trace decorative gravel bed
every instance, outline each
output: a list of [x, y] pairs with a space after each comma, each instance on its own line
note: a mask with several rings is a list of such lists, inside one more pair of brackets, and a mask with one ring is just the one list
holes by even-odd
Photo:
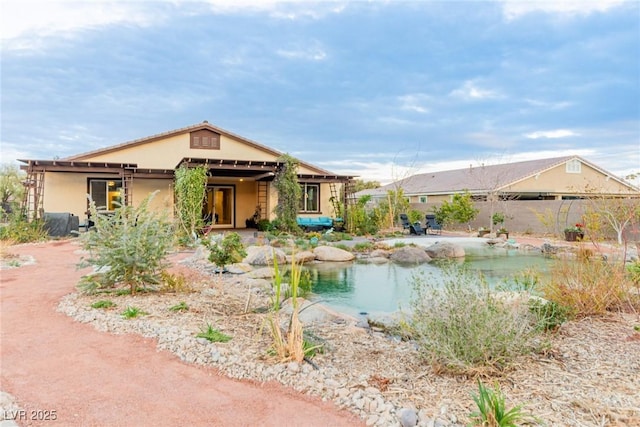
[[[187, 293], [146, 293], [130, 296], [70, 294], [61, 301], [58, 309], [80, 322], [93, 324], [97, 329], [113, 333], [136, 333], [157, 339], [159, 348], [170, 351], [188, 363], [212, 365], [228, 376], [241, 379], [247, 378], [263, 382], [278, 381], [301, 392], [320, 396], [356, 413], [369, 425], [384, 426], [412, 425], [429, 426], [451, 426], [466, 425], [474, 405], [471, 395], [477, 388], [476, 379], [437, 374], [420, 360], [414, 345], [364, 326], [361, 320], [328, 312], [318, 320], [306, 322], [305, 329], [324, 344], [324, 351], [313, 358], [311, 363], [278, 363], [268, 352], [271, 342], [263, 311], [269, 304], [270, 281], [245, 274], [224, 274], [221, 284], [211, 266], [194, 256], [174, 266], [174, 272], [184, 274], [194, 291]], [[511, 371], [498, 378], [483, 379], [487, 383], [497, 382], [507, 397], [508, 406], [524, 403], [524, 409], [539, 418], [544, 425], [563, 426], [640, 425], [640, 334], [633, 329], [640, 321], [638, 314], [617, 313], [608, 317], [567, 323], [552, 337], [547, 352], [522, 358]], [[212, 343], [195, 335], [208, 324], [233, 338], [225, 343]], [[133, 319], [124, 319], [121, 314], [128, 306], [134, 306], [149, 314]], [[90, 304], [107, 298], [117, 305], [108, 309], [93, 309]], [[190, 308], [185, 311], [170, 310], [182, 301]]]

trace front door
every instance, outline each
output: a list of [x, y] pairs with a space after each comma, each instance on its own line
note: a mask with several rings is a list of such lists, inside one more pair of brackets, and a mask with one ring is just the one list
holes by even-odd
[[222, 185], [218, 186], [208, 186], [207, 188], [206, 197], [207, 215], [210, 220], [210, 226], [217, 228], [235, 228], [234, 219], [234, 199], [235, 188], [232, 186], [227, 186]]

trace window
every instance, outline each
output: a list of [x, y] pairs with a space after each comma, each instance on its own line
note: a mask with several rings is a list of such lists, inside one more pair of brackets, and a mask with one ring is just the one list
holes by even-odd
[[99, 179], [89, 179], [89, 193], [96, 206], [100, 210], [112, 211], [121, 206], [123, 193], [122, 184], [122, 180], [118, 179], [117, 180]]
[[581, 163], [578, 159], [574, 159], [569, 161], [566, 163], [566, 173], [573, 173], [577, 174], [581, 173]]
[[424, 204], [428, 202], [428, 196], [424, 195], [420, 195], [422, 196], [419, 196], [419, 203], [420, 203]]
[[300, 205], [300, 212], [320, 212], [320, 207], [319, 200], [320, 185], [318, 184], [301, 183], [302, 193], [302, 197]]

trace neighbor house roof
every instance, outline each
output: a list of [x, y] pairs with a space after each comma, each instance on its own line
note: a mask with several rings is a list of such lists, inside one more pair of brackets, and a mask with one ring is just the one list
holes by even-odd
[[610, 173], [580, 157], [576, 155], [492, 165], [484, 165], [454, 170], [417, 174], [372, 190], [363, 190], [356, 195], [360, 196], [365, 195], [380, 196], [385, 195], [387, 191], [402, 188], [405, 195], [448, 194], [467, 190], [472, 193], [483, 193], [489, 191], [500, 191], [512, 185], [563, 164], [572, 159], [576, 159], [605, 175], [637, 191], [633, 186]]

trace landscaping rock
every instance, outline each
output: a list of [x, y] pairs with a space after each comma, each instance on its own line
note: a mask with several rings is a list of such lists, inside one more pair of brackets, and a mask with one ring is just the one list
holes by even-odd
[[380, 257], [385, 258], [389, 258], [392, 252], [388, 250], [379, 249], [375, 249], [370, 253], [370, 257], [372, 258], [376, 258]]
[[265, 267], [257, 269], [256, 269], [248, 273], [247, 273], [246, 277], [248, 278], [255, 279], [271, 279], [275, 276], [275, 272], [274, 268], [270, 267]]
[[313, 252], [315, 256], [316, 260], [322, 261], [337, 262], [341, 262], [350, 261], [355, 259], [355, 255], [345, 250], [338, 248], [330, 246], [317, 246]]
[[430, 246], [425, 249], [427, 253], [430, 257], [435, 259], [452, 258], [465, 258], [465, 251], [463, 247], [453, 243], [449, 242], [437, 242]]
[[399, 412], [399, 420], [402, 426], [403, 427], [413, 427], [417, 425], [418, 421], [418, 415], [415, 410], [407, 408], [402, 408]]
[[406, 246], [397, 249], [391, 254], [390, 259], [396, 263], [405, 264], [420, 264], [429, 262], [431, 259], [427, 252], [422, 248], [411, 246]]
[[246, 250], [247, 256], [242, 262], [252, 265], [274, 265], [274, 259], [280, 264], [286, 264], [286, 254], [281, 249], [270, 246], [249, 246]]
[[315, 260], [316, 257], [314, 253], [310, 251], [303, 251], [295, 253], [293, 256], [287, 256], [287, 259], [288, 263], [291, 263], [293, 259], [297, 264], [302, 264], [310, 262]]

